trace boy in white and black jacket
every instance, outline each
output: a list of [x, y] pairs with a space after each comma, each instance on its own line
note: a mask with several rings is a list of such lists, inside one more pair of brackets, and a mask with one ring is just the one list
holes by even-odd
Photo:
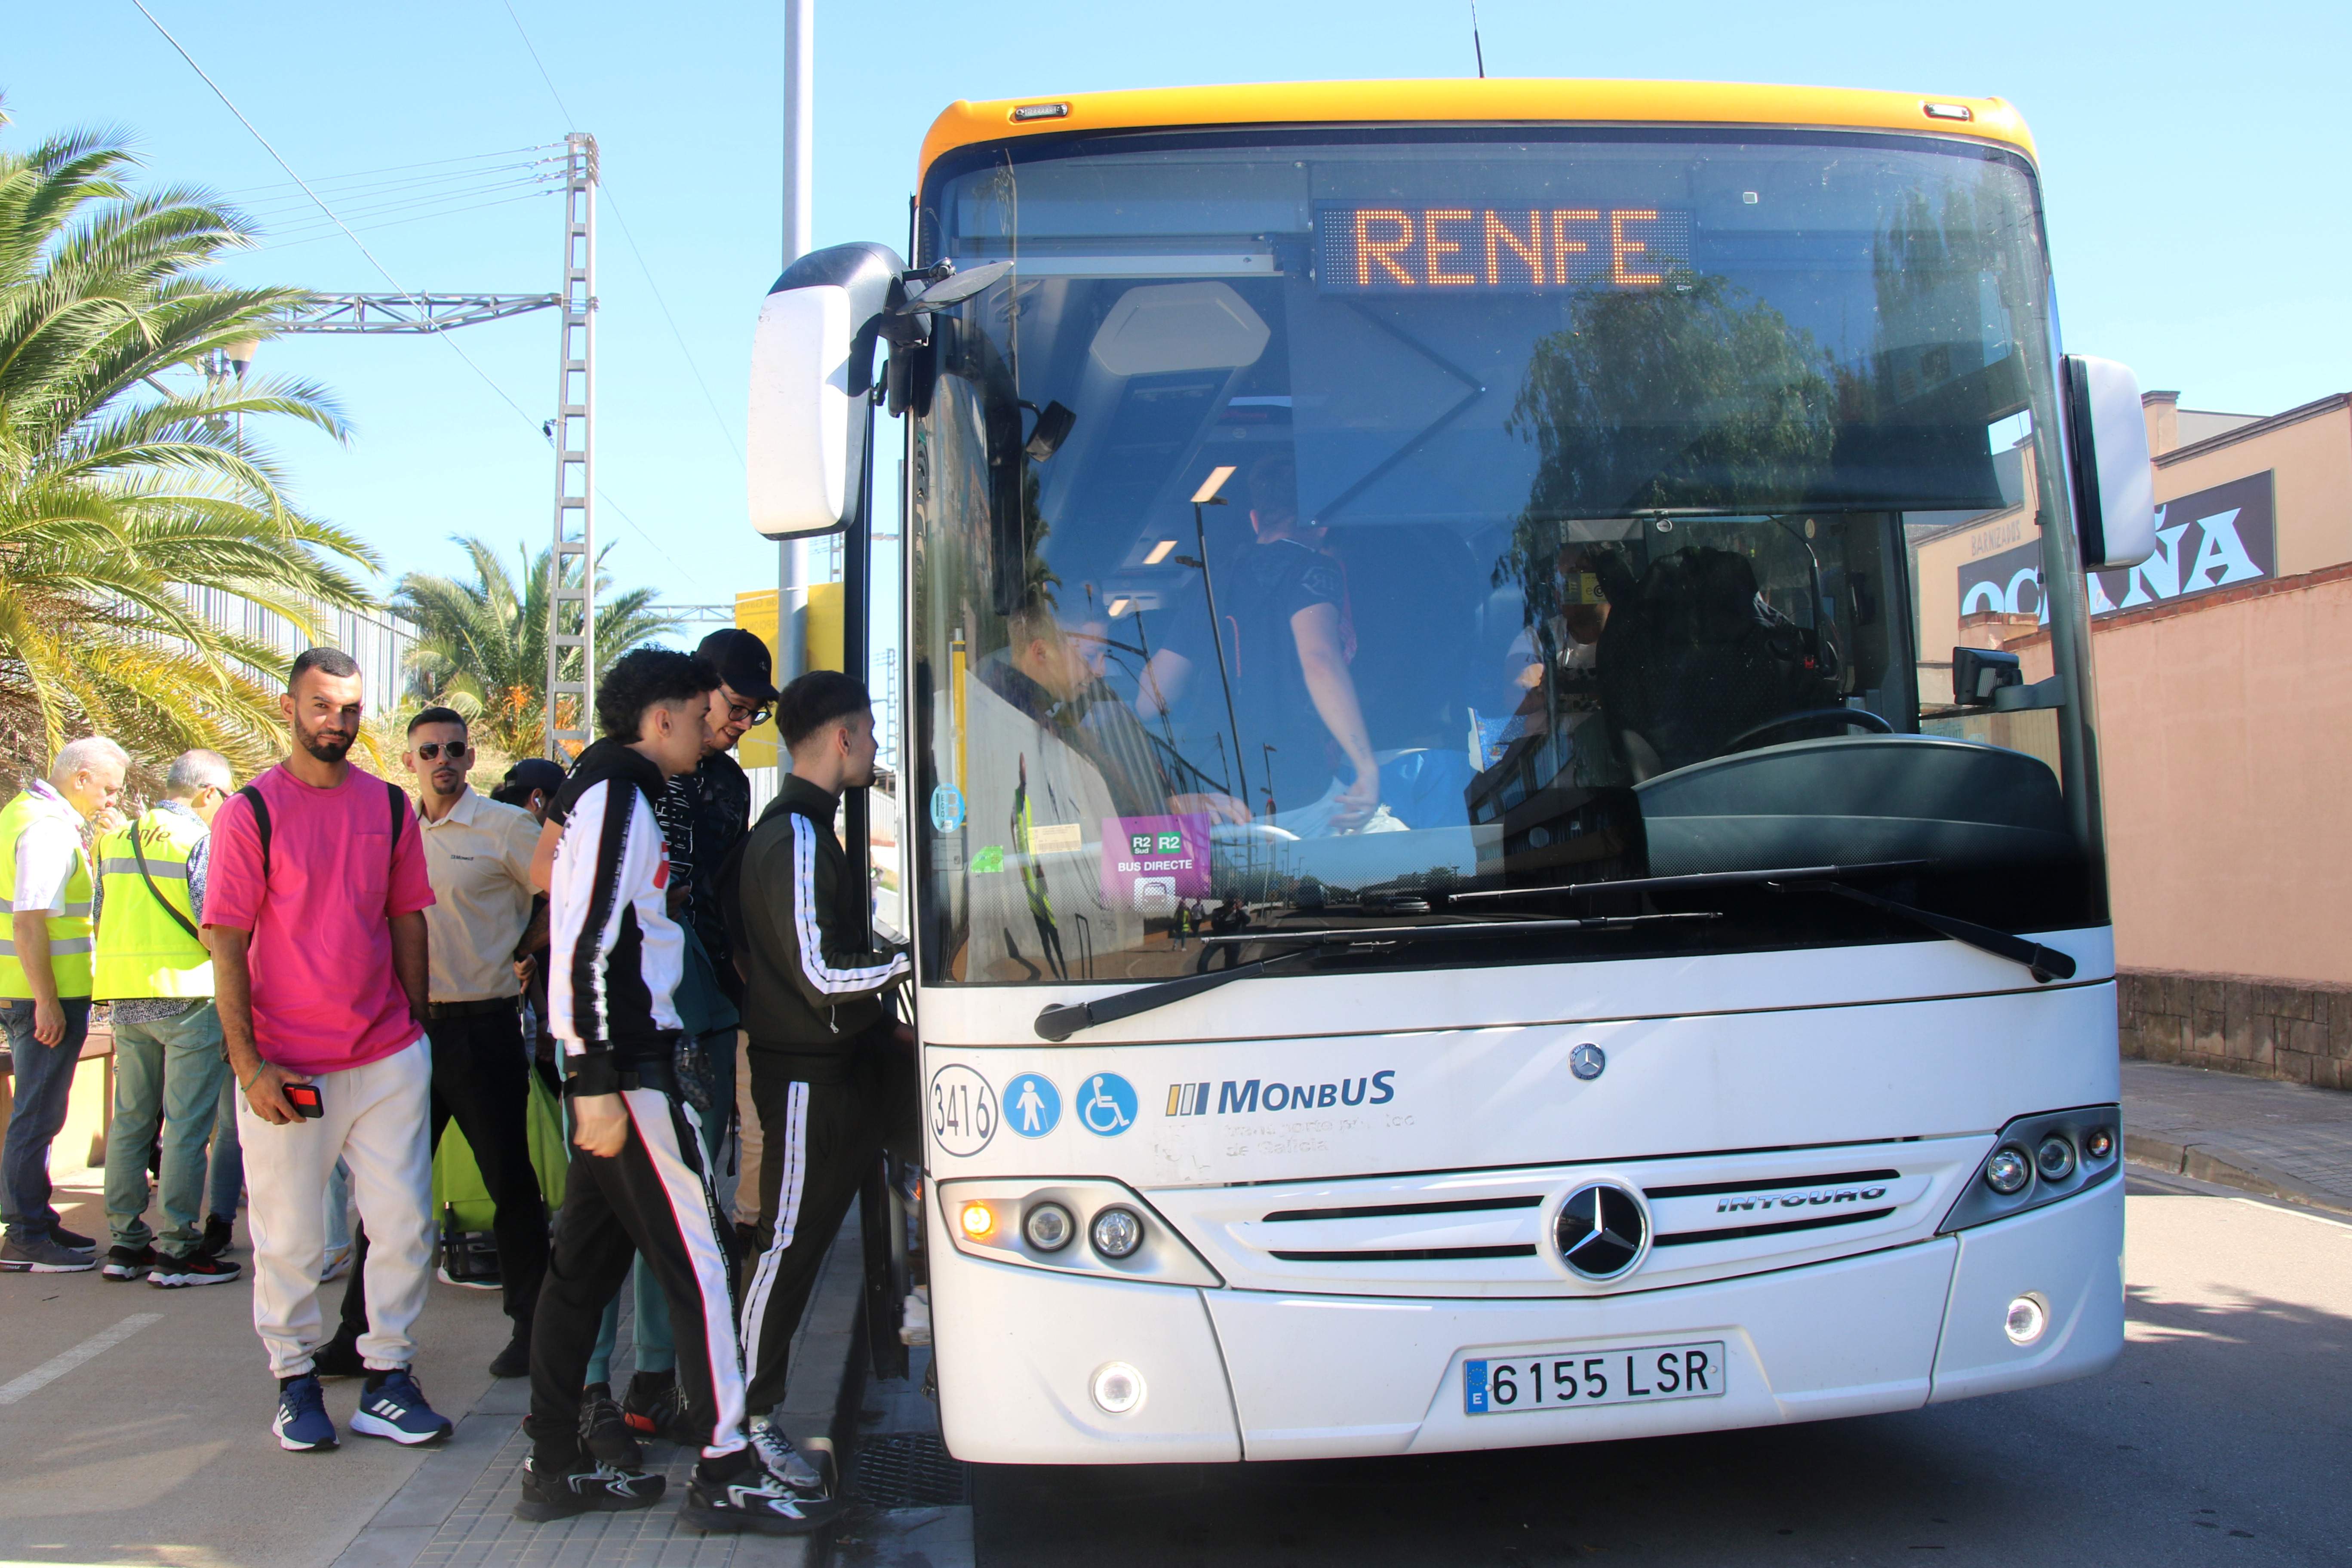
[[565, 1090], [575, 1147], [531, 1335], [530, 1455], [515, 1513], [533, 1521], [650, 1506], [664, 1491], [661, 1476], [598, 1463], [584, 1450], [578, 1424], [584, 1379], [604, 1310], [640, 1255], [667, 1297], [690, 1425], [705, 1438], [683, 1510], [688, 1522], [707, 1531], [800, 1533], [826, 1523], [841, 1505], [799, 1494], [768, 1468], [744, 1432], [744, 1381], [734, 1321], [732, 1281], [699, 1119], [677, 1091], [673, 1066], [681, 1026], [673, 998], [681, 971], [682, 936], [667, 911], [669, 863], [654, 811], [667, 777], [692, 770], [701, 758], [705, 710], [719, 679], [707, 661], [670, 649], [637, 649], [614, 663], [596, 694], [602, 740], [583, 752], [550, 815], [563, 824], [550, 875], [549, 1015], [565, 1067]]

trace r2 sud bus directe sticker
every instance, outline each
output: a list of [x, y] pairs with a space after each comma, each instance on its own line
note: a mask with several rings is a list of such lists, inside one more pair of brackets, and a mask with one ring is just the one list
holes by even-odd
[[1728, 1379], [1723, 1342], [1696, 1343], [1549, 1352], [1507, 1359], [1474, 1359], [1464, 1363], [1465, 1411], [1471, 1415], [1722, 1396]]

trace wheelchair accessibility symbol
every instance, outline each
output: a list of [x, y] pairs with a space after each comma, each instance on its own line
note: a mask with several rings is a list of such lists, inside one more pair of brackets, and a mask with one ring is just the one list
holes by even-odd
[[1106, 1137], [1119, 1135], [1134, 1123], [1138, 1109], [1138, 1098], [1131, 1085], [1118, 1074], [1090, 1074], [1076, 1093], [1075, 1104], [1078, 1118], [1089, 1131]]
[[1039, 1074], [1024, 1073], [1011, 1079], [1003, 1089], [1003, 1105], [1008, 1124], [1016, 1134], [1032, 1139], [1042, 1137], [1052, 1131], [1058, 1122], [1061, 1112], [1060, 1096], [1052, 1082]]

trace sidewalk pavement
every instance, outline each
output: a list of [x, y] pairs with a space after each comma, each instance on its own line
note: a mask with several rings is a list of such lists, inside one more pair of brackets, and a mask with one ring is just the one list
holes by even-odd
[[2126, 1059], [2121, 1065], [2127, 1160], [2133, 1164], [2343, 1213], [2352, 1213], [2352, 1093], [2258, 1079], [2205, 1069]]
[[[560, 1562], [566, 1567], [778, 1568], [816, 1561], [817, 1542], [699, 1535], [680, 1526], [675, 1500], [649, 1510], [533, 1527], [511, 1521], [527, 1384], [490, 1379], [486, 1367], [509, 1334], [497, 1294], [434, 1284], [417, 1327], [419, 1376], [435, 1407], [458, 1426], [447, 1446], [416, 1450], [349, 1434], [358, 1380], [329, 1380], [326, 1404], [345, 1438], [339, 1451], [309, 1456], [281, 1452], [269, 1428], [277, 1394], [252, 1325], [248, 1282], [165, 1291], [91, 1273], [0, 1276], [0, 1568], [38, 1563], [181, 1568], [489, 1568]], [[805, 1447], [834, 1436], [863, 1283], [855, 1223], [832, 1255], [795, 1351], [796, 1376], [785, 1429]], [[70, 1226], [103, 1237], [102, 1173], [79, 1166], [89, 1128], [56, 1145], [57, 1202]], [[672, 1475], [672, 1499], [681, 1496], [688, 1458], [665, 1443], [648, 1455]], [[231, 1258], [244, 1266], [251, 1258], [241, 1220]], [[331, 1315], [343, 1285], [326, 1286], [322, 1306]], [[625, 1326], [617, 1367], [632, 1365]]]

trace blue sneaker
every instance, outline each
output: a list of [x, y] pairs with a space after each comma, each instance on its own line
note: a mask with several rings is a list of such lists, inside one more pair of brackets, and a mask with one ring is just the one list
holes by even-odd
[[331, 1450], [339, 1446], [334, 1424], [324, 1410], [321, 1386], [316, 1375], [304, 1374], [283, 1385], [272, 1429], [283, 1449], [295, 1452], [319, 1452]]
[[350, 1426], [355, 1434], [385, 1437], [405, 1446], [422, 1445], [447, 1437], [453, 1430], [452, 1424], [429, 1407], [419, 1385], [405, 1367], [387, 1373], [377, 1387], [365, 1391]]

